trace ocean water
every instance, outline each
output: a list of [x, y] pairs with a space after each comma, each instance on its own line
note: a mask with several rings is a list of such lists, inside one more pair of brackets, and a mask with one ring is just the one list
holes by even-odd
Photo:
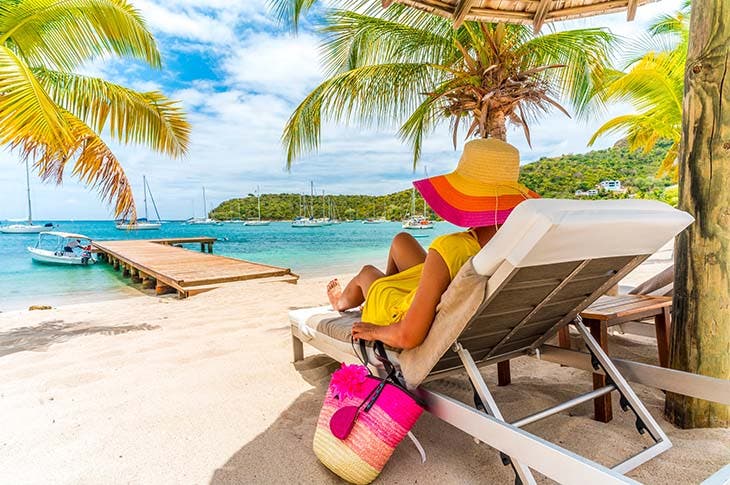
[[[304, 278], [351, 273], [366, 263], [384, 267], [389, 245], [394, 235], [401, 231], [401, 223], [386, 223], [375, 225], [348, 223], [318, 228], [292, 228], [290, 223], [274, 222], [269, 226], [251, 227], [240, 224], [225, 224], [218, 226], [186, 225], [182, 223], [165, 223], [159, 231], [130, 232], [116, 230], [112, 221], [59, 221], [57, 230], [83, 234], [95, 240], [144, 239], [211, 236], [219, 239], [214, 246], [215, 254], [286, 267]], [[87, 267], [77, 266], [68, 267], [34, 263], [25, 247], [35, 245], [38, 235], [22, 235], [0, 234], [0, 311], [20, 309], [32, 304], [57, 305], [120, 298], [138, 293], [120, 273], [112, 270], [110, 265], [102, 264]], [[432, 230], [422, 232], [428, 236], [418, 240], [427, 247], [434, 236], [459, 230], [455, 226], [442, 222]], [[191, 245], [190, 249], [199, 251], [199, 245]]]

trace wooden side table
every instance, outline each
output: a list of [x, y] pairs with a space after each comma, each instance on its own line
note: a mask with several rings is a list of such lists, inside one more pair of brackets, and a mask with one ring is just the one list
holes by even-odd
[[[637, 295], [620, 295], [618, 296], [603, 296], [581, 313], [584, 323], [590, 330], [592, 335], [608, 355], [608, 327], [632, 321], [638, 321], [653, 317], [654, 319], [660, 365], [668, 368], [669, 354], [669, 343], [671, 319], [670, 312], [672, 304], [672, 297]], [[612, 411], [611, 394], [609, 393], [594, 400], [595, 419], [602, 422], [609, 422], [612, 418]], [[559, 346], [570, 349], [570, 339], [567, 325], [559, 331]], [[606, 386], [606, 380], [603, 374], [593, 373], [594, 390]]]

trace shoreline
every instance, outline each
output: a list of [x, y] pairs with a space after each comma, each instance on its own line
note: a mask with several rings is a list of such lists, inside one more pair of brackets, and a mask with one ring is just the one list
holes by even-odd
[[[7, 305], [4, 301], [0, 306], [0, 314], [18, 311], [26, 311], [30, 305], [48, 305], [58, 308], [77, 304], [123, 300], [138, 297], [155, 298], [154, 291], [150, 290], [142, 290], [140, 284], [133, 284], [116, 273], [112, 273], [112, 277], [116, 278], [118, 284], [112, 289], [106, 289], [99, 291], [94, 291], [38, 296], [30, 296], [21, 298], [11, 297]], [[643, 282], [671, 265], [673, 260], [673, 243], [669, 243], [623, 279], [620, 286], [623, 292]], [[323, 267], [317, 271], [307, 271], [302, 274], [293, 269], [300, 277], [300, 282], [315, 280], [328, 280], [333, 274], [346, 275], [354, 275], [363, 264], [375, 264], [369, 258], [363, 257], [344, 266], [332, 267]], [[375, 265], [383, 264], [376, 261]]]

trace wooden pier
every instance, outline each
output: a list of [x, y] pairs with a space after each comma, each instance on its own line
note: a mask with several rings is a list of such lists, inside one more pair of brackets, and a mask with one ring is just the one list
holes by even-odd
[[[120, 270], [135, 283], [142, 283], [143, 288], [155, 288], [157, 295], [177, 292], [179, 297], [183, 298], [214, 289], [231, 282], [265, 278], [270, 278], [289, 283], [296, 283], [299, 278], [288, 269], [235, 259], [211, 254], [216, 238], [179, 238], [171, 239], [101, 241], [92, 243], [100, 258], [112, 264], [115, 270]], [[201, 252], [184, 249], [179, 245], [200, 243]]]

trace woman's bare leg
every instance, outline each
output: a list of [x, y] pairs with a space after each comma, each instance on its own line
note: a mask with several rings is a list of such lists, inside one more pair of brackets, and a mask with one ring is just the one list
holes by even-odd
[[389, 253], [386, 272], [388, 276], [402, 272], [412, 267], [425, 262], [427, 252], [413, 236], [407, 233], [399, 233], [394, 238]]
[[339, 311], [343, 311], [358, 307], [364, 303], [368, 290], [374, 281], [385, 276], [380, 270], [373, 266], [368, 265], [363, 267], [359, 273], [353, 278], [343, 290], [337, 279], [331, 280], [327, 286], [327, 292], [329, 300], [334, 310]]

